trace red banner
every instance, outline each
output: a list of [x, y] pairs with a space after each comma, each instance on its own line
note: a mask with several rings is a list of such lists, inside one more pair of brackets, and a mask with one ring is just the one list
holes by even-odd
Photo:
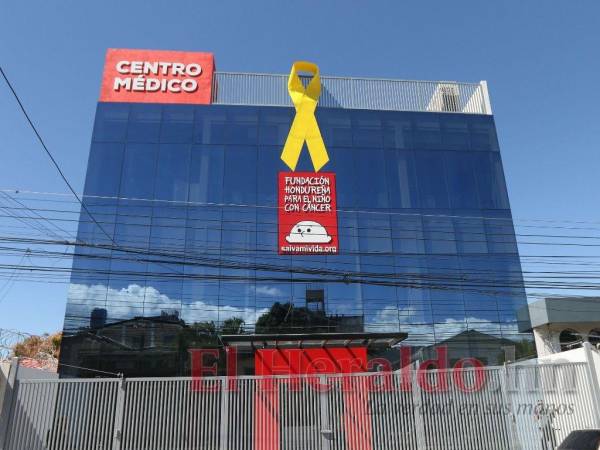
[[184, 104], [211, 104], [212, 80], [214, 69], [214, 58], [212, 53], [118, 49], [108, 49], [106, 57], [100, 99], [103, 102], [175, 103]]
[[278, 227], [278, 248], [279, 254], [338, 254], [338, 240], [335, 177], [335, 173], [327, 172], [280, 172], [278, 184], [278, 204], [279, 208]]
[[[255, 354], [255, 374], [261, 376], [286, 375], [349, 374], [367, 371], [367, 347], [351, 348], [338, 348], [290, 349], [258, 349]], [[319, 379], [309, 377], [307, 381], [311, 387], [319, 392], [327, 392], [335, 385], [339, 390], [341, 381], [341, 394], [344, 401], [340, 412], [345, 436], [345, 447], [349, 450], [372, 450], [372, 435], [371, 414], [368, 401], [368, 385], [369, 379], [364, 377], [349, 376], [339, 378], [322, 384]], [[255, 394], [255, 403], [254, 448], [258, 450], [280, 450], [281, 417], [285, 414], [280, 405], [280, 392], [293, 392], [302, 390], [300, 378], [267, 378], [258, 381], [258, 388]]]

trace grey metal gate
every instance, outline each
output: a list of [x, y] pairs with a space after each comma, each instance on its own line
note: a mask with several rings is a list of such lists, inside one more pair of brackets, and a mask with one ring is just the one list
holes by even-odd
[[528, 449], [553, 448], [573, 429], [600, 427], [598, 399], [592, 385], [592, 374], [587, 363], [539, 365], [438, 370], [424, 372], [380, 373], [294, 377], [179, 378], [20, 380], [14, 386], [6, 431], [0, 438], [1, 450], [53, 449], [134, 450], [165, 449], [320, 450], [478, 449]]

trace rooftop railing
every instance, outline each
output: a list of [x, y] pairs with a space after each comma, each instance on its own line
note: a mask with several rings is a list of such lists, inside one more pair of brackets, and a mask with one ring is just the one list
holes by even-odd
[[[465, 83], [449, 81], [424, 81], [331, 77], [321, 77], [322, 88], [318, 106], [329, 108], [405, 111], [442, 112], [454, 112], [470, 114], [492, 114], [486, 82], [474, 83]], [[293, 106], [287, 90], [288, 75], [221, 72], [216, 72], [213, 81], [213, 104], [271, 106]]]

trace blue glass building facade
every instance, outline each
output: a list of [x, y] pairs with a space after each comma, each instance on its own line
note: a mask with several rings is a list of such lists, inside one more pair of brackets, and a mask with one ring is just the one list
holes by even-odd
[[[451, 345], [451, 358], [474, 356], [491, 365], [502, 361], [502, 346], [512, 343], [527, 348], [531, 335], [519, 332], [528, 325], [517, 321], [516, 311], [527, 304], [493, 115], [318, 108], [316, 115], [331, 160], [323, 170], [336, 173], [339, 240], [339, 255], [286, 256], [277, 254], [277, 173], [288, 170], [279, 157], [295, 113], [291, 107], [98, 103], [83, 202], [93, 218], [82, 210], [65, 321], [61, 363], [133, 375], [189, 375], [189, 347], [219, 346], [219, 333], [343, 331], [399, 331], [409, 333], [405, 344], [425, 353], [439, 345]], [[313, 170], [305, 148], [296, 170]], [[63, 367], [63, 373], [87, 374]], [[286, 312], [273, 325], [277, 310]]]

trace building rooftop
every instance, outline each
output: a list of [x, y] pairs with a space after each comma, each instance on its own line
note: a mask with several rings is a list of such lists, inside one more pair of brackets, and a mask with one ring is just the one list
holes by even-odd
[[[532, 328], [534, 328], [549, 324], [572, 324], [596, 322], [600, 322], [600, 297], [558, 297], [556, 298], [548, 298], [542, 299], [528, 305]], [[524, 315], [525, 311], [519, 311], [519, 313]]]
[[[449, 81], [425, 81], [338, 77], [321, 76], [321, 95], [319, 99], [319, 107], [330, 108], [430, 112], [445, 112], [492, 115], [486, 81], [468, 83]], [[215, 72], [213, 80], [213, 104], [268, 106], [293, 106], [287, 90], [288, 75], [274, 74]]]

